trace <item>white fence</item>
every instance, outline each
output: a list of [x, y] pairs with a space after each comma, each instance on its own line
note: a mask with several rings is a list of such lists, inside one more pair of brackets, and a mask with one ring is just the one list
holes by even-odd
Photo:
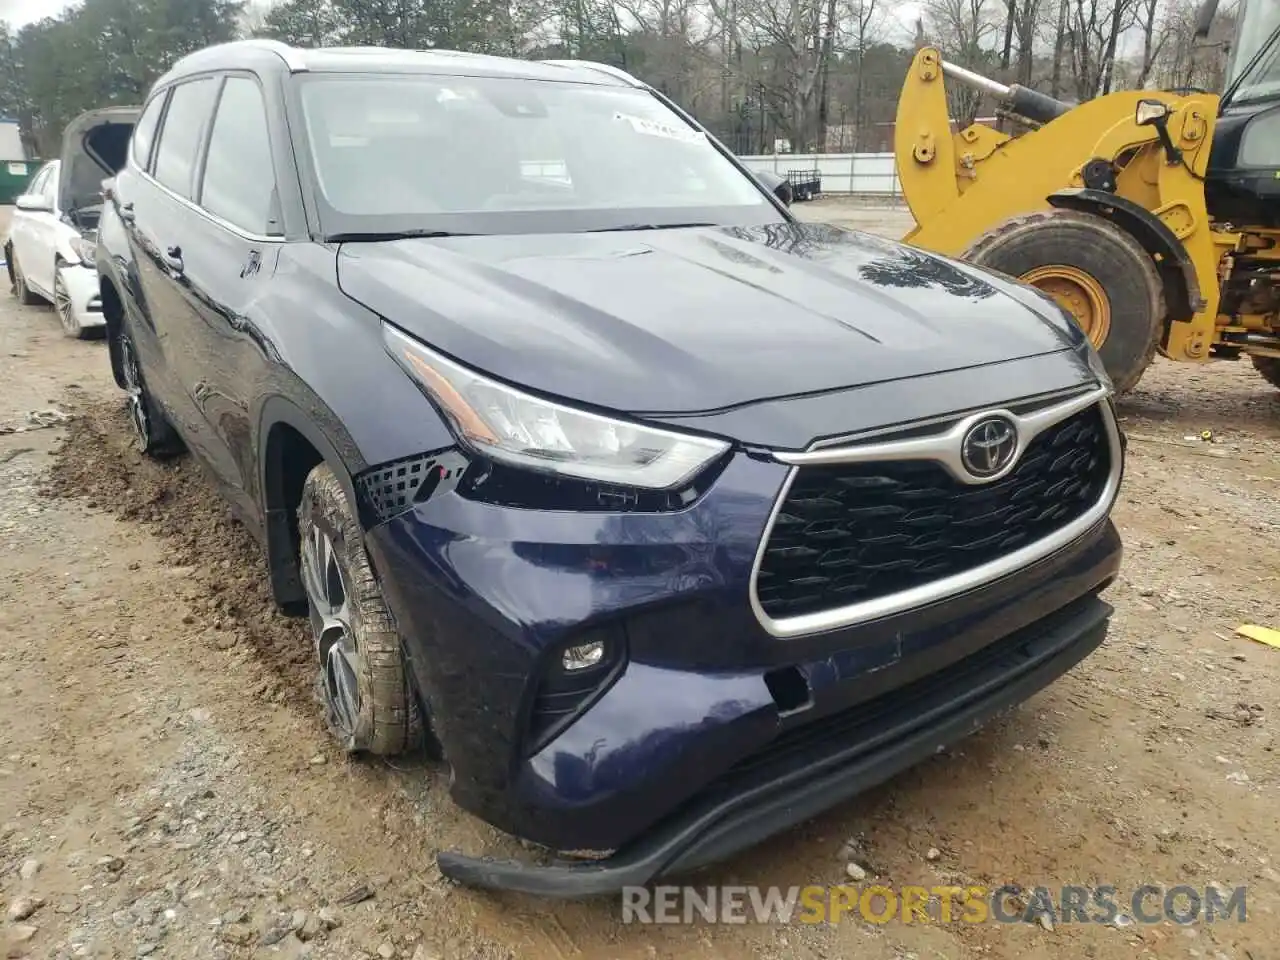
[[753, 156], [740, 156], [740, 160], [753, 171], [770, 171], [784, 177], [792, 170], [803, 171], [818, 168], [821, 179], [821, 189], [823, 194], [867, 194], [899, 197], [901, 191], [896, 172], [894, 153], [842, 153], [838, 154], [788, 154]]

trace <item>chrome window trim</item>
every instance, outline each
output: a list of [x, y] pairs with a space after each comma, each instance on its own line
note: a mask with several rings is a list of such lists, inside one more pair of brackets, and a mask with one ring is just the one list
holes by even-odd
[[[801, 453], [774, 452], [774, 459], [792, 465], [769, 515], [754, 558], [749, 585], [750, 605], [759, 623], [773, 637], [787, 639], [849, 627], [916, 608], [975, 589], [1046, 558], [1081, 537], [1107, 517], [1118, 495], [1123, 467], [1123, 448], [1118, 425], [1107, 399], [1110, 389], [1102, 387], [1052, 407], [1020, 417], [998, 407], [973, 413], [948, 430], [933, 436], [878, 443], [809, 450]], [[773, 620], [764, 610], [757, 594], [758, 575], [777, 518], [801, 466], [910, 459], [937, 461], [965, 483], [993, 483], [1017, 465], [1029, 441], [1046, 429], [1096, 404], [1108, 436], [1111, 468], [1103, 491], [1092, 507], [1075, 520], [1047, 536], [985, 564], [922, 585], [850, 605]], [[960, 460], [960, 443], [966, 431], [979, 419], [998, 414], [1011, 418], [1019, 427], [1018, 454], [1006, 470], [988, 479], [976, 480], [964, 473]]]
[[214, 214], [190, 200], [181, 196], [145, 171], [135, 167], [133, 171], [177, 202], [214, 224], [246, 241], [261, 243], [285, 243], [288, 238], [283, 235], [268, 236], [249, 232]]
[[[138, 164], [131, 145], [126, 157], [126, 167], [173, 200], [217, 226], [249, 242], [262, 243], [285, 243], [288, 239], [285, 234], [266, 235], [250, 232], [209, 211], [189, 198], [184, 197], [154, 177], [150, 171]], [[244, 75], [243, 71], [229, 69], [225, 71], [194, 75], [175, 82], [171, 88], [209, 76], [217, 83], [229, 74]], [[169, 107], [166, 103], [157, 132], [157, 136], [151, 147], [151, 159], [153, 159], [160, 139], [163, 135], [164, 124]], [[208, 139], [212, 133], [212, 125], [202, 135], [201, 148], [207, 152]], [[214, 102], [211, 124], [216, 121], [217, 109], [221, 99], [221, 90]], [[203, 164], [200, 172], [203, 178]], [[272, 145], [273, 157], [275, 149]]]

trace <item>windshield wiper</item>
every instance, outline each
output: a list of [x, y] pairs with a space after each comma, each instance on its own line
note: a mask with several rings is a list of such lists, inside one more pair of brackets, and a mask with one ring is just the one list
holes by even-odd
[[422, 229], [418, 230], [389, 231], [381, 232], [347, 232], [327, 235], [326, 240], [330, 242], [377, 242], [416, 238], [438, 238], [476, 236], [472, 233]]
[[631, 224], [614, 227], [600, 228], [582, 232], [620, 232], [646, 230], [658, 230], [703, 227], [713, 227], [719, 225], [711, 222], [686, 222], [684, 223], [665, 223], [661, 224], [641, 223]]

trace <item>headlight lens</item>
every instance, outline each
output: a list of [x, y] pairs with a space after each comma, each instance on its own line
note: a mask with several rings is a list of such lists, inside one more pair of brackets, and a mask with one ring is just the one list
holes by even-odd
[[666, 490], [684, 484], [729, 449], [725, 441], [672, 432], [612, 419], [538, 398], [478, 375], [445, 358], [387, 324], [383, 324], [384, 338], [390, 353], [447, 415], [461, 441], [491, 458], [518, 466], [601, 482]]
[[75, 236], [70, 239], [69, 244], [72, 251], [84, 265], [91, 267], [95, 265], [96, 238], [82, 236]]

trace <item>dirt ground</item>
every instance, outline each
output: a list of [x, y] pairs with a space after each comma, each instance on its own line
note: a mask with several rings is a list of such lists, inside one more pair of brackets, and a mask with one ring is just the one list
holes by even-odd
[[[1122, 578], [1108, 593], [1118, 612], [1105, 647], [1045, 692], [952, 750], [864, 796], [688, 881], [693, 884], [840, 884], [850, 860], [887, 884], [1116, 885], [1125, 894], [1143, 884], [1248, 887], [1245, 924], [873, 924], [624, 926], [617, 900], [567, 904], [473, 892], [445, 883], [433, 864], [436, 849], [507, 850], [511, 844], [449, 804], [443, 770], [426, 763], [346, 762], [330, 745], [313, 693], [306, 627], [270, 608], [261, 556], [188, 459], [163, 467], [132, 454], [103, 344], [63, 339], [52, 311], [0, 296], [0, 902], [0, 944], [10, 957], [341, 958], [555, 958], [843, 958], [936, 960], [1074, 958], [1275, 958], [1280, 937], [1280, 769], [1274, 749], [1280, 722], [1280, 652], [1234, 634], [1239, 623], [1280, 624], [1280, 396], [1244, 363], [1197, 367], [1158, 362], [1122, 408], [1131, 454], [1118, 517], [1128, 548]], [[905, 215], [822, 201], [800, 208], [806, 218], [828, 218], [900, 235]]]

